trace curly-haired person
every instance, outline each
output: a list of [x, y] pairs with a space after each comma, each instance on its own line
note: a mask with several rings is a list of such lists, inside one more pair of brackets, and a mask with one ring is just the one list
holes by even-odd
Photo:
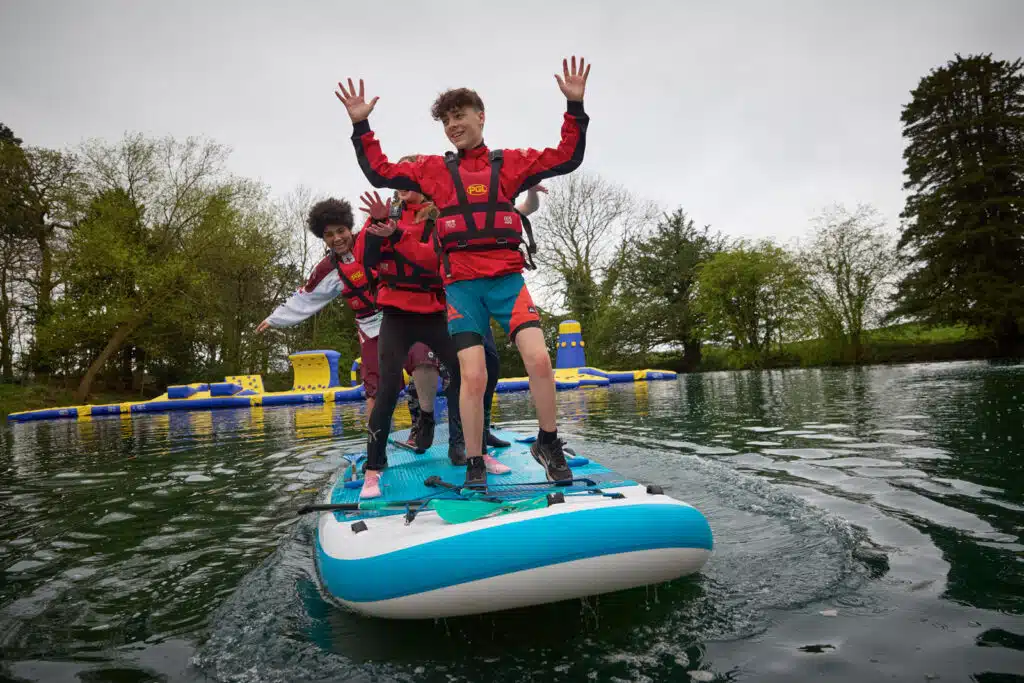
[[379, 381], [378, 360], [378, 340], [382, 314], [376, 302], [374, 273], [358, 263], [353, 254], [355, 239], [352, 231], [354, 220], [351, 204], [344, 200], [329, 198], [314, 205], [308, 214], [307, 225], [311, 233], [323, 241], [327, 252], [323, 259], [317, 263], [305, 284], [268, 316], [255, 330], [258, 334], [271, 327], [278, 328], [293, 326], [312, 316], [340, 295], [355, 313], [362, 363], [362, 376], [366, 397], [368, 414], [372, 412]]

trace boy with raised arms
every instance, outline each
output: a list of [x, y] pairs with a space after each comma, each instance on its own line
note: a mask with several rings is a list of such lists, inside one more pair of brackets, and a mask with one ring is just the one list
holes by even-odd
[[[457, 153], [421, 156], [414, 161], [389, 163], [367, 120], [379, 98], [366, 102], [362, 80], [357, 91], [351, 79], [336, 92], [353, 122], [352, 139], [359, 165], [372, 186], [420, 193], [432, 199], [439, 211], [433, 238], [441, 256], [449, 331], [457, 348], [461, 378], [460, 410], [468, 455], [466, 485], [485, 484], [487, 472], [481, 454], [483, 429], [483, 396], [487, 379], [482, 341], [491, 317], [498, 321], [521, 353], [538, 413], [539, 433], [530, 453], [545, 469], [548, 480], [563, 482], [573, 479], [557, 434], [554, 374], [536, 310], [521, 274], [535, 248], [528, 226], [513, 205], [517, 195], [546, 178], [567, 174], [579, 167], [583, 158], [589, 116], [584, 112], [583, 99], [590, 66], [575, 58], [563, 61], [563, 74], [554, 76], [567, 102], [557, 148], [491, 150], [483, 143], [484, 105], [477, 93], [464, 87], [440, 94], [432, 108], [432, 117], [441, 123]], [[521, 252], [525, 230], [527, 254]]]

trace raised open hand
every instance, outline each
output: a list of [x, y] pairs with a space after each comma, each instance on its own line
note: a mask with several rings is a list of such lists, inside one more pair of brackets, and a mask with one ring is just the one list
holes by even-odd
[[391, 206], [391, 198], [384, 202], [377, 191], [374, 191], [372, 196], [370, 192], [366, 192], [361, 198], [366, 207], [359, 207], [360, 210], [368, 214], [373, 222], [381, 222], [386, 221], [389, 215]]
[[352, 122], [355, 123], [367, 119], [370, 114], [373, 110], [379, 98], [375, 96], [368, 104], [365, 100], [364, 95], [364, 82], [360, 78], [358, 93], [351, 78], [348, 78], [348, 90], [342, 82], [338, 82], [339, 90], [335, 93], [338, 98], [346, 108]]
[[564, 96], [570, 101], [582, 101], [584, 97], [584, 93], [587, 79], [589, 75], [590, 65], [584, 63], [584, 59], [580, 57], [578, 70], [576, 58], [574, 55], [571, 60], [571, 71], [567, 60], [563, 58], [563, 76], [559, 76], [556, 72], [555, 78]]
[[384, 223], [372, 223], [366, 228], [369, 233], [382, 238], [388, 238], [394, 233], [398, 226], [394, 220], [389, 220]]

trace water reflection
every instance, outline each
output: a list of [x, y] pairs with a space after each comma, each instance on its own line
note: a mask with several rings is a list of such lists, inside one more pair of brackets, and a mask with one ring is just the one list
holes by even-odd
[[344, 432], [341, 420], [335, 420], [334, 406], [330, 403], [324, 403], [311, 406], [297, 408], [294, 412], [294, 420], [296, 435], [300, 438], [342, 436]]
[[[0, 642], [10, 673], [32, 680], [65, 677], [105, 680], [187, 679], [242, 680], [698, 680], [708, 671], [736, 680], [800, 680], [820, 675], [817, 662], [831, 662], [830, 680], [920, 679], [936, 671], [952, 678], [1022, 671], [1024, 556], [1024, 368], [953, 363], [879, 368], [796, 370], [688, 375], [677, 380], [558, 392], [560, 430], [577, 450], [641, 481], [654, 482], [706, 512], [716, 536], [715, 554], [701, 575], [667, 586], [503, 614], [420, 624], [396, 624], [363, 619], [328, 605], [318, 593], [311, 555], [312, 519], [296, 519], [294, 510], [318, 494], [347, 453], [364, 448], [366, 414], [362, 404], [327, 404], [127, 415], [57, 422], [12, 424], [0, 436], [0, 568]], [[528, 394], [501, 394], [493, 420], [531, 432], [537, 426]], [[400, 403], [394, 428], [408, 427], [408, 411]]]

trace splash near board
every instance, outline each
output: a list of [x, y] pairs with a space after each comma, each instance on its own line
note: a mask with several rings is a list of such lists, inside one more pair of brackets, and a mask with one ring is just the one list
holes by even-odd
[[659, 487], [631, 481], [576, 451], [568, 459], [575, 479], [568, 485], [554, 486], [528, 452], [533, 437], [503, 430], [496, 433], [513, 445], [490, 453], [513, 469], [508, 475], [489, 475], [486, 492], [460, 490], [465, 470], [448, 462], [446, 428], [439, 423], [433, 446], [420, 456], [397, 444], [409, 438], [407, 432], [394, 433], [388, 452], [389, 465], [381, 477], [382, 498], [359, 501], [362, 454], [349, 455], [320, 502], [299, 511], [319, 514], [315, 536], [316, 564], [323, 591], [335, 602], [364, 615], [396, 619], [423, 619], [483, 613], [583, 597], [668, 581], [700, 571], [713, 548], [711, 527], [699, 509], [666, 495]]

